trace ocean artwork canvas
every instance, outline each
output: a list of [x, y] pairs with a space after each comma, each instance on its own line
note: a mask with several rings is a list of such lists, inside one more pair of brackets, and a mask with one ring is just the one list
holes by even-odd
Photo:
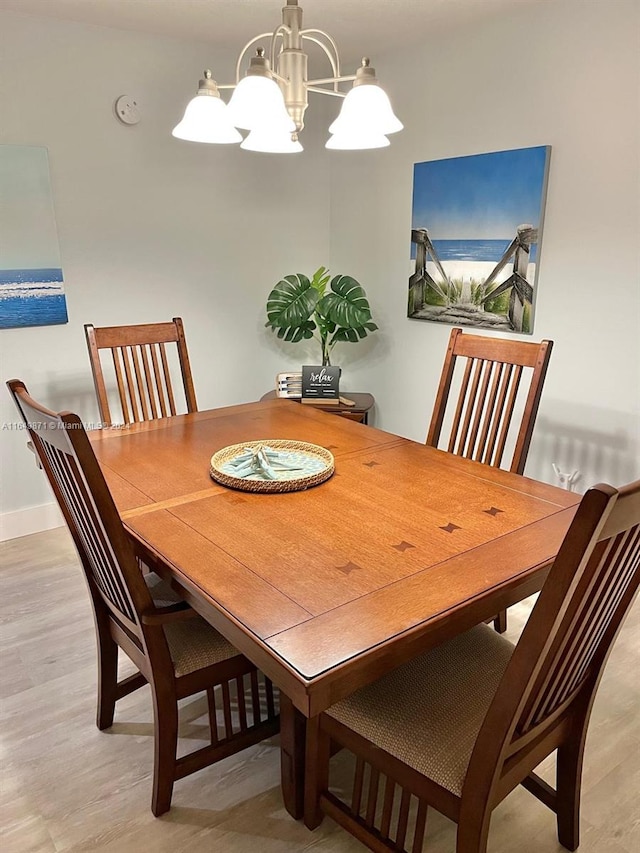
[[64, 285], [51, 189], [47, 148], [32, 146], [0, 145], [0, 328], [8, 328], [60, 324], [68, 322]]
[[509, 332], [532, 333], [537, 289], [541, 240], [551, 146], [537, 146], [417, 163], [414, 168], [408, 311], [409, 318]]

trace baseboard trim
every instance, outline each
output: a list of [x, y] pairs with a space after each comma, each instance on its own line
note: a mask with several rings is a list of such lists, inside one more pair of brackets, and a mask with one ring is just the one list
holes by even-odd
[[56, 502], [49, 503], [0, 514], [0, 541], [4, 541], [63, 526], [64, 520]]

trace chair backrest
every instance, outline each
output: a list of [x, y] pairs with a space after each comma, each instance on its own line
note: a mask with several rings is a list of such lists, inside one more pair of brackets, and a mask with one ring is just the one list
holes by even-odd
[[595, 486], [585, 494], [512, 657], [481, 730], [469, 770], [470, 784], [478, 784], [478, 776], [486, 773], [488, 767], [503, 766], [502, 774], [517, 756], [532, 754], [531, 770], [542, 759], [534, 751], [546, 733], [564, 724], [572, 736], [579, 737], [586, 724], [603, 669], [614, 641], [640, 585], [640, 480], [618, 490], [606, 485]]
[[547, 340], [537, 343], [464, 334], [460, 328], [454, 328], [451, 333], [426, 444], [437, 448], [447, 411], [457, 358], [466, 358], [447, 446], [447, 451], [496, 467], [502, 467], [503, 458], [513, 424], [513, 419], [524, 369], [531, 368], [531, 374], [509, 469], [517, 473], [523, 473], [539, 405], [543, 385], [553, 344]]
[[93, 598], [98, 595], [112, 616], [124, 629], [141, 651], [145, 651], [141, 614], [153, 610], [152, 599], [136, 562], [132, 543], [125, 532], [119, 515], [82, 423], [77, 415], [66, 412], [57, 414], [43, 407], [30, 397], [24, 384], [18, 380], [10, 380], [7, 385], [27, 427], [34, 447], [60, 506], [79, 554]]
[[169, 416], [177, 414], [166, 344], [175, 342], [182, 376], [187, 412], [198, 411], [183, 326], [181, 318], [174, 318], [171, 322], [95, 328], [92, 324], [84, 325], [96, 392], [102, 421], [108, 424], [113, 424], [110, 410], [106, 383], [99, 350], [110, 350], [122, 415], [122, 420], [125, 424]]

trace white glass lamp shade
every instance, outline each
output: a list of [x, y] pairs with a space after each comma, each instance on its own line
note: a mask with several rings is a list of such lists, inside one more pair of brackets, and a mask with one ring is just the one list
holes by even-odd
[[386, 136], [381, 134], [357, 132], [352, 133], [345, 131], [331, 135], [325, 146], [327, 149], [340, 150], [361, 150], [388, 147], [390, 143]]
[[242, 79], [236, 87], [229, 103], [230, 120], [236, 127], [249, 130], [266, 127], [280, 130], [291, 133], [296, 130], [295, 124], [287, 111], [281, 89], [273, 79], [265, 76], [251, 75]]
[[241, 148], [252, 151], [268, 153], [297, 153], [302, 151], [303, 147], [296, 137], [294, 140], [290, 131], [286, 130], [278, 130], [274, 131], [264, 128], [259, 128], [251, 131], [241, 144]]
[[189, 141], [218, 144], [229, 144], [241, 142], [242, 137], [229, 118], [227, 105], [223, 102], [219, 96], [208, 94], [198, 94], [188, 104], [183, 118], [173, 130], [172, 135], [177, 138]]
[[329, 128], [329, 132], [333, 134], [351, 133], [385, 135], [397, 132], [403, 129], [403, 125], [394, 114], [388, 97], [382, 88], [376, 84], [365, 83], [354, 87], [345, 98], [339, 115]]

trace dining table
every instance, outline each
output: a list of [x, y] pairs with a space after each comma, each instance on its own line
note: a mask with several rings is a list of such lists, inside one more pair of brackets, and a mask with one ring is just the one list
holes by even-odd
[[[89, 432], [92, 444], [125, 526], [138, 545], [154, 558], [164, 574], [179, 587], [186, 601], [272, 680], [280, 690], [282, 792], [286, 809], [297, 819], [302, 813], [306, 730], [309, 722], [332, 704], [412, 658], [489, 618], [540, 589], [578, 505], [578, 494], [473, 461], [376, 428], [337, 417], [278, 398]], [[210, 475], [210, 457], [228, 445], [279, 440], [302, 441], [326, 448], [334, 457], [335, 471], [328, 480], [305, 490], [277, 493], [255, 493], [219, 484]]]

